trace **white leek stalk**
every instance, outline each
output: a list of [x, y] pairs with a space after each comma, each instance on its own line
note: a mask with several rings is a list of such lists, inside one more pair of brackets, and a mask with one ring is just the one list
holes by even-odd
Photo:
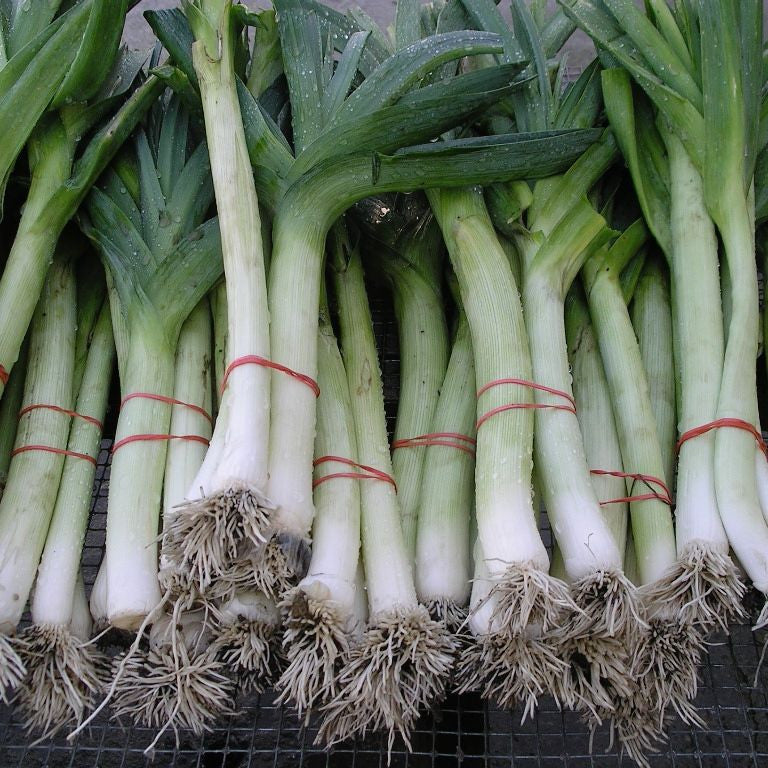
[[[76, 417], [72, 420], [67, 449], [75, 454], [65, 458], [61, 481], [37, 576], [31, 610], [33, 624], [22, 631], [23, 654], [28, 670], [19, 700], [28, 728], [50, 735], [66, 725], [81, 723], [88, 708], [92, 706], [105, 680], [106, 665], [96, 647], [82, 644], [90, 638], [74, 634], [70, 629], [73, 620], [75, 604], [80, 597], [80, 562], [91, 502], [91, 494], [102, 433], [100, 426], [105, 416], [115, 352], [108, 302], [104, 301], [92, 334], [75, 408], [77, 413], [94, 421]], [[91, 456], [94, 464], [80, 457]]]
[[[8, 690], [16, 686], [24, 673], [24, 667], [5, 636], [14, 633], [26, 605], [44, 546], [60, 483], [71, 420], [69, 415], [49, 408], [37, 408], [22, 415], [17, 432], [15, 450], [44, 445], [58, 452], [35, 449], [20, 452], [12, 458], [6, 488], [0, 503], [0, 696], [5, 697]], [[27, 374], [24, 390], [23, 406], [48, 405], [64, 409], [72, 408], [72, 383], [75, 350], [76, 304], [74, 274], [69, 255], [61, 252], [50, 267], [40, 301], [33, 317]]]
[[612, 235], [604, 221], [583, 198], [578, 199], [578, 176], [585, 171], [591, 176], [604, 168], [605, 158], [611, 158], [611, 144], [602, 142], [589, 149], [564, 177], [540, 183], [534, 191], [536, 214], [528, 222], [532, 234], [519, 240], [524, 259], [523, 303], [533, 363], [533, 378], [536, 383], [564, 393], [557, 397], [545, 391], [537, 391], [535, 458], [544, 503], [580, 613], [574, 611], [562, 631], [565, 653], [570, 662], [571, 678], [568, 692], [572, 705], [590, 710], [610, 705], [613, 696], [627, 687], [629, 680], [629, 652], [641, 625], [634, 589], [622, 572], [623, 547], [619, 547], [605, 520], [594, 488], [575, 409], [568, 409], [569, 397], [573, 397], [564, 320], [565, 293], [584, 261]]
[[[618, 549], [623, 550], [627, 540], [628, 516], [628, 504], [623, 501], [613, 501], [627, 497], [627, 482], [619, 475], [624, 470], [608, 385], [597, 341], [581, 286], [577, 283], [572, 286], [566, 299], [565, 318], [569, 360], [572, 367], [573, 389], [578, 419], [583, 438], [587, 462], [592, 474], [592, 484], [600, 502], [603, 516], [610, 528]], [[618, 474], [599, 474], [594, 471], [614, 472]]]
[[[714, 421], [721, 384], [725, 342], [716, 232], [705, 205], [702, 179], [678, 138], [668, 131], [663, 134], [670, 162], [671, 226], [673, 257], [670, 262], [680, 396], [679, 435]], [[715, 430], [683, 442], [679, 449], [675, 519], [677, 555], [682, 568], [678, 580], [683, 608], [690, 620], [708, 626], [715, 624], [722, 626], [741, 612], [740, 601], [744, 589], [729, 553], [729, 541], [721, 518], [715, 484]]]
[[[559, 626], [563, 612], [573, 608], [566, 585], [548, 576], [549, 558], [541, 539], [532, 502], [532, 459], [533, 425], [532, 396], [530, 388], [506, 385], [490, 388], [476, 403], [478, 421], [493, 410], [512, 404], [520, 407], [498, 412], [478, 427], [475, 475], [475, 505], [480, 545], [493, 586], [492, 633], [477, 636], [482, 661], [475, 665], [486, 692], [507, 703], [522, 700], [527, 711], [543, 690], [559, 692], [565, 680], [565, 666], [555, 655], [550, 640], [552, 628]], [[479, 189], [440, 190], [427, 193], [442, 231], [458, 283], [472, 338], [477, 390], [496, 380], [513, 377], [530, 382], [533, 376], [519, 295], [507, 255], [498, 241]]]
[[676, 460], [676, 437], [677, 427], [675, 393], [675, 374], [672, 343], [672, 313], [668, 276], [664, 266], [657, 255], [651, 255], [646, 260], [635, 289], [630, 309], [632, 322], [639, 346], [648, 383], [650, 400], [656, 423], [664, 471], [670, 490], [674, 493]]
[[[299, 716], [308, 718], [312, 709], [332, 698], [337, 692], [337, 676], [346, 662], [350, 644], [356, 631], [360, 631], [355, 614], [356, 584], [360, 544], [360, 479], [338, 477], [322, 482], [322, 478], [329, 474], [349, 472], [350, 466], [324, 460], [316, 468], [315, 509], [312, 555], [307, 574], [281, 603], [284, 619], [283, 645], [288, 662], [279, 680], [280, 701], [288, 701], [296, 707]], [[321, 307], [318, 341], [318, 381], [321, 392], [317, 406], [316, 460], [330, 455], [357, 461], [355, 431], [345, 370], [328, 313], [327, 304], [324, 300]]]
[[[359, 643], [351, 650], [349, 660], [338, 678], [339, 692], [326, 707], [318, 738], [329, 743], [372, 729], [386, 729], [390, 748], [397, 731], [407, 742], [420, 710], [442, 699], [456, 646], [443, 624], [432, 620], [417, 599], [411, 564], [405, 545], [395, 487], [392, 483], [377, 478], [360, 480], [362, 546], [370, 613], [368, 626]], [[391, 478], [392, 468], [388, 444], [381, 377], [359, 251], [352, 247], [337, 224], [331, 251], [331, 262], [339, 309], [342, 348], [355, 427], [359, 462]]]
[[[234, 74], [235, 47], [231, 0], [200, 0], [185, 7], [196, 40], [191, 50], [200, 88], [221, 236], [228, 305], [227, 359], [230, 363], [245, 356], [256, 355], [269, 360], [269, 322], [259, 206], [247, 151]], [[226, 382], [228, 403], [225, 419], [220, 415], [215, 428], [217, 446], [224, 436], [213, 469], [204, 462], [205, 483], [196, 478], [187, 493], [190, 500], [179, 512], [172, 525], [175, 537], [182, 542], [197, 542], [184, 550], [193, 578], [202, 592], [236, 558], [244, 540], [257, 548], [268, 540], [272, 508], [264, 496], [267, 479], [267, 449], [269, 437], [269, 370], [261, 365], [245, 364], [232, 370]], [[219, 525], [209, 526], [211, 517], [231, 531], [227, 543], [220, 540]]]
[[429, 607], [432, 617], [443, 619], [452, 631], [457, 631], [465, 618], [471, 583], [470, 558], [470, 524], [474, 493], [474, 447], [476, 408], [476, 380], [469, 325], [464, 314], [460, 309], [457, 331], [430, 431], [439, 434], [466, 436], [466, 441], [460, 437], [438, 438], [438, 442], [449, 443], [429, 445], [425, 449], [424, 469], [417, 521], [416, 562], [416, 587], [419, 600]]

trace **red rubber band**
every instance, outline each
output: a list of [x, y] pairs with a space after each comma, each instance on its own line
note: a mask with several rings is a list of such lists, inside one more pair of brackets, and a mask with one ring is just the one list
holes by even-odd
[[559, 390], [531, 381], [515, 378], [504, 378], [492, 381], [486, 384], [477, 391], [478, 398], [488, 390], [497, 386], [509, 384], [514, 384], [549, 393], [567, 400], [575, 414], [576, 404], [575, 400], [571, 395], [566, 392]]
[[174, 440], [185, 440], [197, 442], [205, 445], [209, 445], [209, 440], [199, 435], [182, 435], [160, 434], [138, 434], [125, 437], [118, 441], [112, 446], [111, 453], [114, 454], [117, 450], [125, 445], [135, 442]]
[[269, 360], [260, 356], [254, 355], [249, 355], [234, 359], [227, 367], [225, 371], [221, 387], [222, 393], [226, 387], [229, 376], [234, 369], [243, 365], [250, 364], [258, 365], [275, 370], [295, 378], [312, 390], [317, 398], [320, 394], [320, 388], [316, 381], [312, 378], [306, 375], [293, 370], [281, 364]]
[[512, 384], [528, 387], [532, 389], [545, 392], [565, 399], [569, 405], [559, 404], [533, 403], [515, 403], [503, 405], [493, 408], [478, 419], [476, 425], [476, 431], [491, 417], [500, 413], [511, 410], [559, 410], [569, 412], [576, 416], [576, 404], [574, 398], [567, 393], [538, 383], [516, 378], [504, 378], [487, 383], [476, 392], [478, 398], [488, 390], [499, 385]]
[[53, 405], [45, 404], [31, 404], [21, 409], [18, 414], [19, 418], [28, 413], [34, 410], [41, 409], [51, 410], [75, 418], [81, 419], [97, 427], [100, 431], [104, 429], [101, 421], [93, 417], [78, 413], [72, 410]]
[[476, 423], [476, 431], [488, 420], [493, 416], [509, 410], [559, 410], [569, 412], [576, 416], [576, 404], [574, 398], [566, 392], [551, 387], [526, 380], [515, 378], [504, 378], [487, 383], [476, 392], [478, 398], [491, 388], [502, 385], [511, 384], [522, 386], [554, 395], [565, 399], [568, 404], [524, 403], [513, 403], [499, 406], [492, 409], [479, 418]]
[[97, 463], [96, 459], [86, 454], [76, 452], [44, 445], [28, 445], [14, 449], [11, 454], [12, 457], [24, 452], [33, 451], [40, 451], [78, 458], [85, 460], [97, 467]]
[[389, 483], [397, 490], [396, 482], [393, 477], [384, 472], [373, 467], [355, 462], [350, 459], [343, 457], [329, 455], [318, 458], [313, 461], [313, 468], [323, 463], [334, 462], [341, 463], [363, 471], [359, 472], [348, 472], [332, 473], [316, 479], [313, 481], [312, 488], [314, 489], [321, 484], [333, 478], [343, 478], [363, 480], [368, 479], [381, 481]]
[[[414, 437], [397, 440], [393, 442], [391, 447], [393, 451], [402, 448], [433, 446], [441, 446], [454, 448], [465, 452], [472, 456], [475, 455], [476, 440], [468, 436], [459, 433], [445, 432], [438, 433], [430, 433]], [[464, 446], [462, 442], [469, 444]]]
[[673, 506], [672, 496], [667, 486], [660, 478], [640, 473], [630, 473], [619, 471], [612, 471], [606, 470], [594, 469], [589, 472], [594, 475], [609, 476], [632, 479], [643, 482], [650, 486], [655, 485], [661, 489], [661, 493], [653, 491], [652, 487], [650, 493], [617, 498], [601, 502], [601, 506], [625, 502], [629, 503], [656, 499], [670, 506]]
[[124, 406], [126, 402], [135, 398], [148, 399], [163, 402], [172, 405], [177, 405], [185, 407], [194, 411], [201, 415], [213, 426], [213, 420], [210, 414], [203, 408], [197, 405], [189, 403], [173, 398], [157, 394], [144, 392], [135, 392], [125, 396], [120, 403], [120, 409]]
[[707, 433], [712, 430], [725, 427], [740, 429], [749, 432], [755, 439], [762, 452], [768, 457], [768, 448], [760, 432], [751, 423], [737, 418], [725, 417], [691, 429], [682, 434], [676, 445], [676, 450], [679, 452], [683, 444], [689, 440], [700, 436]]
[[9, 372], [0, 364], [0, 381], [5, 386], [8, 382], [9, 376]]

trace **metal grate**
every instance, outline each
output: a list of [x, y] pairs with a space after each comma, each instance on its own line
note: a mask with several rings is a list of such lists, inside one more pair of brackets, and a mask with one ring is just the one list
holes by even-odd
[[[505, 712], [488, 705], [476, 696], [449, 697], [439, 709], [422, 717], [413, 733], [410, 754], [398, 739], [388, 764], [394, 768], [627, 768], [635, 763], [608, 747], [607, 729], [597, 733], [591, 746], [588, 730], [574, 713], [559, 711], [551, 699], [542, 699], [536, 717], [521, 724], [519, 711]], [[650, 760], [652, 766], [682, 768], [761, 768], [768, 765], [768, 668], [762, 667], [754, 686], [766, 633], [753, 634], [747, 625], [735, 625], [728, 636], [715, 636], [702, 669], [697, 704], [709, 730], [690, 729], [675, 721], [669, 726], [669, 740]], [[153, 765], [162, 768], [382, 768], [387, 766], [386, 742], [379, 736], [343, 744], [329, 752], [313, 744], [317, 730], [313, 724], [303, 732], [292, 711], [275, 706], [271, 693], [242, 700], [239, 713], [200, 738], [187, 731], [166, 734], [156, 747]], [[136, 768], [150, 763], [142, 752], [154, 737], [153, 731], [110, 720], [108, 713], [98, 718], [88, 732], [69, 745], [64, 736], [34, 746], [9, 708], [0, 705], [0, 768]], [[93, 584], [103, 551], [109, 474], [109, 440], [103, 442], [95, 483], [93, 510], [83, 556], [83, 572], [87, 587]], [[380, 295], [372, 300], [376, 332], [380, 347], [389, 423], [393, 424], [399, 376], [397, 337], [390, 306]], [[747, 605], [753, 618], [758, 614], [758, 596], [752, 595]], [[543, 532], [545, 544], [551, 544], [551, 534], [546, 526]]]

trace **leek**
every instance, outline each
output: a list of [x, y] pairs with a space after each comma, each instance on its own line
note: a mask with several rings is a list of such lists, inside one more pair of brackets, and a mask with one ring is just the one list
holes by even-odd
[[[168, 437], [154, 438], [145, 435], [168, 435], [171, 415], [170, 401], [174, 382], [174, 355], [180, 328], [187, 316], [220, 275], [218, 224], [214, 218], [201, 224], [212, 196], [206, 147], [202, 143], [187, 158], [186, 149], [187, 134], [184, 111], [173, 100], [159, 131], [156, 159], [144, 132], [137, 136], [135, 147], [141, 201], [134, 200], [116, 172], [107, 175], [103, 189], [93, 189], [87, 204], [88, 219], [84, 223], [113, 279], [129, 334], [122, 386], [124, 400], [118, 420], [110, 481], [105, 559], [108, 619], [114, 626], [136, 630], [162, 599], [158, 582], [157, 535]], [[172, 168], [159, 179], [160, 168]]]
[[402, 529], [395, 484], [386, 480], [393, 475], [388, 446], [381, 377], [358, 247], [350, 243], [340, 225], [336, 226], [329, 257], [338, 303], [342, 345], [360, 464], [371, 468], [376, 478], [361, 482], [361, 537], [370, 615], [366, 631], [350, 651], [349, 658], [338, 678], [338, 692], [325, 707], [318, 739], [331, 743], [355, 734], [365, 734], [370, 728], [387, 730], [390, 750], [396, 732], [400, 732], [407, 743], [420, 709], [442, 699], [457, 646], [443, 623], [432, 620], [417, 598], [410, 561]]
[[672, 344], [672, 313], [668, 280], [664, 266], [657, 257], [651, 256], [646, 262], [635, 289], [631, 306], [631, 316], [638, 342], [648, 382], [650, 401], [655, 418], [662, 456], [664, 473], [670, 488], [674, 492], [676, 461], [676, 438], [677, 426], [675, 396], [675, 373]]
[[[61, 481], [37, 576], [31, 607], [32, 625], [24, 629], [20, 636], [24, 659], [29, 673], [22, 686], [18, 701], [29, 729], [40, 731], [47, 737], [68, 724], [79, 725], [104, 684], [108, 667], [105, 659], [95, 647], [86, 644], [90, 639], [90, 627], [85, 635], [76, 625], [75, 603], [82, 600], [79, 568], [91, 501], [91, 494], [102, 433], [101, 424], [105, 417], [115, 351], [108, 304], [101, 291], [102, 306], [90, 336], [85, 364], [74, 409], [78, 415], [72, 421], [67, 448], [72, 453], [65, 458]], [[87, 324], [81, 314], [78, 327]]]
[[249, 165], [242, 121], [237, 96], [234, 63], [236, 39], [232, 0], [201, 0], [184, 7], [195, 38], [191, 53], [201, 95], [221, 236], [228, 305], [227, 358], [230, 364], [247, 361], [228, 370], [225, 397], [229, 402], [216, 424], [218, 451], [206, 460], [188, 492], [188, 502], [180, 507], [169, 526], [166, 555], [186, 569], [197, 589], [203, 594], [215, 579], [224, 577], [227, 569], [242, 552], [245, 541], [256, 550], [267, 541], [273, 506], [265, 495], [267, 483], [267, 448], [269, 437], [269, 369], [251, 362], [250, 356], [269, 361], [269, 319], [258, 199]]
[[332, 328], [327, 302], [322, 300], [318, 344], [318, 379], [321, 390], [317, 412], [318, 421], [315, 450], [317, 460], [314, 499], [316, 514], [313, 525], [313, 549], [307, 574], [291, 592], [286, 595], [281, 605], [285, 621], [283, 644], [287, 658], [287, 664], [278, 683], [281, 701], [291, 701], [301, 718], [338, 693], [338, 677], [347, 661], [350, 645], [363, 628], [356, 623], [355, 600], [359, 588], [355, 580], [358, 567], [360, 543], [360, 480], [344, 477], [322, 478], [339, 473], [349, 473], [350, 467], [326, 459], [335, 456], [354, 461], [358, 458], [346, 372]]
[[34, 318], [30, 340], [28, 370], [24, 389], [23, 406], [52, 406], [31, 409], [21, 416], [5, 491], [0, 502], [0, 596], [0, 696], [5, 700], [8, 691], [17, 686], [26, 670], [6, 636], [13, 633], [20, 620], [32, 587], [55, 504], [63, 467], [71, 419], [68, 413], [72, 406], [72, 383], [75, 350], [76, 302], [72, 246], [61, 245], [51, 268]]
[[476, 380], [470, 328], [462, 308], [460, 308], [452, 349], [430, 431], [436, 435], [444, 435], [425, 448], [424, 466], [418, 510], [415, 567], [415, 581], [419, 600], [428, 607], [433, 618], [441, 619], [452, 632], [458, 632], [466, 617], [471, 581], [470, 521], [473, 509], [476, 400], [475, 394]]

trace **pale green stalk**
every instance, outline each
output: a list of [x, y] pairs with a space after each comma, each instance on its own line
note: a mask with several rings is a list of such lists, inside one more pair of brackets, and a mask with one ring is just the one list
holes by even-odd
[[630, 307], [632, 323], [636, 334], [647, 378], [651, 405], [655, 418], [663, 462], [664, 474], [667, 479], [670, 490], [674, 490], [675, 472], [677, 457], [676, 449], [677, 429], [674, 363], [672, 333], [672, 311], [667, 272], [659, 259], [651, 257], [646, 262], [635, 289], [632, 303]]
[[[363, 272], [358, 251], [343, 252], [346, 264], [338, 258], [332, 263], [333, 277], [338, 303], [341, 342], [354, 422], [358, 460], [362, 464], [373, 467], [389, 477], [393, 476], [383, 402], [383, 388], [370, 311], [363, 281]], [[414, 610], [418, 605], [413, 579], [412, 564], [405, 544], [396, 489], [393, 483], [381, 481], [366, 481], [361, 483], [362, 543], [371, 619], [373, 623], [393, 610]]]
[[177, 339], [185, 319], [221, 275], [219, 231], [215, 219], [200, 224], [211, 202], [212, 191], [206, 147], [201, 144], [188, 153], [188, 115], [174, 98], [165, 107], [154, 150], [144, 132], [137, 134], [132, 171], [138, 192], [126, 195], [126, 185], [114, 170], [105, 176], [102, 189], [92, 190], [82, 221], [111, 274], [117, 306], [111, 311], [123, 317], [117, 345], [122, 362], [121, 405], [113, 449], [105, 552], [108, 620], [121, 628], [137, 629], [161, 601], [157, 570], [158, 527], [168, 442], [178, 438], [170, 437], [171, 403], [165, 399], [173, 396]]
[[[402, 258], [384, 253], [372, 253], [370, 258], [384, 262], [379, 265], [388, 277], [392, 288], [398, 332], [400, 364], [400, 384], [394, 442], [416, 437], [432, 431], [432, 423], [448, 361], [448, 333], [438, 275], [426, 264], [439, 244], [439, 231], [433, 222], [427, 234], [409, 238], [402, 245]], [[422, 492], [425, 451], [422, 447], [406, 446], [392, 450], [393, 470], [397, 485], [406, 545], [412, 558], [416, 548], [419, 500]]]
[[[579, 424], [583, 437], [586, 457], [589, 469], [620, 473], [624, 469], [608, 384], [597, 341], [581, 286], [575, 283], [568, 294], [565, 307], [565, 322], [569, 361], [572, 368], [573, 388]], [[603, 516], [611, 531], [617, 547], [622, 550], [627, 539], [628, 507], [626, 502], [604, 503], [627, 496], [627, 483], [623, 477], [608, 474], [604, 475], [592, 472], [591, 481], [601, 506]]]
[[[91, 493], [102, 432], [100, 425], [75, 417], [72, 422], [67, 449], [75, 454], [66, 457], [56, 502], [37, 576], [31, 610], [33, 624], [22, 631], [20, 648], [28, 670], [18, 702], [25, 717], [27, 727], [49, 735], [68, 725], [79, 725], [106, 681], [107, 664], [95, 646], [89, 644], [91, 623], [80, 573], [80, 563], [91, 501]], [[102, 422], [106, 411], [115, 352], [109, 309], [102, 292], [102, 305], [91, 334], [75, 408], [78, 414]], [[93, 456], [94, 462], [87, 461], [81, 456]]]
[[[625, 233], [614, 247], [597, 253], [585, 263], [583, 274], [590, 314], [597, 337], [608, 383], [625, 471], [647, 475], [666, 483], [663, 457], [641, 354], [621, 289], [620, 274], [624, 265], [645, 239], [646, 233], [642, 224], [638, 223]], [[666, 577], [669, 569], [676, 561], [674, 530], [670, 505], [658, 497], [630, 503], [631, 519], [639, 566], [641, 584], [649, 584]], [[633, 496], [652, 494], [665, 495], [657, 486], [639, 481], [631, 486]]]
[[[566, 292], [584, 263], [615, 235], [585, 197], [615, 160], [615, 146], [608, 132], [572, 165], [564, 175], [538, 182], [527, 218], [528, 233], [520, 232], [516, 239], [523, 259], [523, 304], [533, 363], [533, 382], [563, 393], [557, 396], [545, 391], [535, 392], [535, 458], [543, 499], [579, 611], [572, 612], [562, 631], [562, 655], [571, 663], [564, 695], [569, 704], [599, 718], [613, 709], [616, 700], [631, 688], [630, 651], [643, 628], [636, 592], [622, 571], [624, 547], [617, 544], [597, 497], [575, 408], [569, 408], [573, 388], [568, 358], [564, 307]], [[585, 669], [577, 660], [585, 655], [592, 662]]]
[[[537, 470], [541, 479], [543, 499], [570, 579], [576, 582], [597, 572], [621, 569], [621, 553], [603, 517], [592, 483], [577, 414], [564, 410], [537, 408], [535, 412], [537, 437], [535, 443]], [[545, 229], [546, 238], [538, 249], [531, 243], [533, 254], [525, 260], [523, 302], [533, 361], [533, 382], [556, 389], [572, 396], [564, 320], [565, 293], [585, 259], [610, 235], [602, 218], [585, 201], [573, 206], [548, 233]], [[568, 401], [545, 392], [535, 392], [536, 403], [567, 406]], [[535, 222], [533, 238], [539, 233]]]
[[[16, 454], [11, 462], [7, 484], [0, 506], [0, 629], [5, 635], [13, 633], [24, 611], [40, 559], [54, 506], [64, 463], [64, 454], [40, 450], [29, 450]], [[70, 259], [61, 251], [51, 267], [33, 322], [23, 406], [41, 404], [71, 409], [76, 316], [74, 274]], [[20, 421], [14, 450], [34, 446], [47, 446], [59, 452], [66, 449], [71, 419], [67, 414], [44, 408], [29, 411]]]
[[[221, 236], [228, 306], [227, 362], [251, 355], [270, 359], [269, 321], [259, 205], [247, 151], [235, 77], [235, 23], [231, 0], [201, 0], [185, 5], [185, 12], [196, 39], [191, 50], [202, 102]], [[180, 538], [190, 535], [185, 521], [191, 515], [198, 515], [197, 521], [189, 523], [196, 532], [205, 530], [204, 517], [210, 512], [234, 522], [233, 539], [244, 539], [250, 533], [252, 545], [258, 546], [268, 539], [272, 508], [263, 495], [266, 489], [270, 414], [270, 370], [262, 365], [246, 364], [232, 369], [226, 383], [229, 402], [225, 420], [219, 417], [215, 428], [217, 446], [221, 440], [221, 449], [205, 461], [187, 493], [190, 500], [177, 517]], [[230, 565], [209, 530], [199, 552], [191, 555], [196, 565], [200, 590]]]
[[[368, 628], [338, 678], [339, 691], [326, 708], [326, 714], [318, 738], [330, 742], [372, 729], [386, 728], [391, 746], [396, 730], [407, 740], [421, 710], [443, 697], [455, 650], [455, 643], [442, 624], [431, 620], [425, 608], [418, 603], [411, 565], [403, 535], [395, 484], [379, 479], [361, 480], [361, 538], [370, 613]], [[354, 420], [359, 462], [391, 477], [392, 469], [385, 418], [382, 383], [359, 251], [350, 245], [338, 224], [331, 248], [331, 264], [338, 303], [342, 348]]]
[[[430, 202], [440, 225], [459, 284], [462, 300], [471, 332], [475, 363], [477, 390], [493, 381], [510, 377], [531, 380], [530, 358], [518, 291], [506, 254], [499, 244], [479, 189], [429, 191]], [[527, 408], [498, 413], [481, 426], [477, 434], [476, 505], [479, 538], [492, 575], [500, 579], [511, 564], [531, 563], [546, 572], [549, 562], [538, 531], [532, 506], [531, 482], [532, 462], [533, 412]], [[494, 408], [511, 403], [528, 404], [533, 399], [529, 388], [499, 385], [481, 395], [476, 412], [478, 419]]]
[[[209, 440], [212, 432], [211, 412], [212, 400], [211, 359], [212, 349], [211, 316], [208, 298], [204, 298], [190, 314], [181, 329], [175, 355], [175, 380], [172, 397], [180, 402], [201, 408], [208, 416], [184, 405], [174, 404], [171, 411], [170, 433], [176, 435], [190, 435]], [[163, 492], [163, 517], [164, 523], [173, 516], [175, 507], [183, 501], [193, 479], [201, 466], [208, 446], [196, 440], [174, 440], [169, 443], [167, 451]]]
[[[67, 625], [70, 621], [82, 550], [90, 508], [95, 464], [75, 456], [67, 456], [64, 461], [62, 477], [37, 576], [34, 596], [31, 604], [32, 618], [36, 625], [47, 624]], [[103, 423], [109, 394], [115, 351], [108, 303], [104, 301], [92, 333], [82, 379], [74, 409], [79, 414]], [[81, 418], [73, 418], [66, 450], [97, 459], [100, 448], [102, 431], [98, 425]]]
[[434, 606], [433, 615], [451, 615], [455, 619], [466, 606], [470, 591], [470, 524], [474, 492], [474, 447], [476, 408], [476, 381], [470, 331], [464, 312], [460, 310], [458, 324], [448, 365], [433, 420], [429, 432], [464, 435], [468, 440], [452, 437], [437, 439], [450, 445], [437, 444], [426, 447], [417, 520], [416, 562], [416, 584], [418, 597], [425, 604]]
[[696, 694], [698, 665], [702, 643], [698, 628], [689, 622], [685, 614], [686, 589], [678, 584], [679, 571], [672, 512], [672, 501], [664, 471], [664, 460], [640, 348], [631, 323], [620, 282], [621, 270], [642, 245], [647, 236], [644, 224], [640, 220], [626, 230], [613, 247], [596, 254], [585, 264], [582, 275], [611, 395], [625, 472], [641, 475], [629, 486], [631, 523], [639, 584], [643, 587], [644, 604], [650, 629], [632, 648], [634, 686], [625, 700], [637, 714], [635, 720], [622, 709], [618, 726], [634, 731], [643, 727], [661, 730], [667, 710], [672, 709], [685, 721], [694, 724], [700, 720], [691, 703]]
[[[287, 665], [279, 679], [280, 701], [288, 701], [295, 706], [300, 717], [308, 717], [313, 709], [326, 702], [338, 692], [337, 677], [346, 661], [353, 634], [361, 634], [365, 621], [358, 623], [355, 606], [360, 588], [356, 583], [359, 564], [361, 483], [371, 482], [338, 476], [322, 482], [322, 478], [332, 474], [354, 471], [349, 465], [332, 461], [324, 461], [315, 468], [314, 502], [316, 513], [313, 523], [313, 547], [307, 574], [285, 598], [281, 606], [285, 618], [283, 643], [287, 656]], [[358, 455], [346, 373], [330, 320], [327, 304], [324, 297], [321, 306], [318, 340], [318, 381], [321, 391], [317, 406], [316, 459], [334, 456], [356, 461]]]
[[[487, 389], [476, 402], [477, 448], [475, 471], [475, 506], [480, 551], [484, 557], [493, 597], [474, 650], [479, 660], [473, 666], [484, 694], [510, 705], [521, 700], [528, 711], [532, 709], [542, 689], [561, 691], [565, 667], [549, 646], [548, 632], [560, 623], [563, 612], [573, 608], [565, 584], [548, 577], [549, 559], [541, 539], [532, 500], [533, 396], [529, 387], [507, 384]], [[494, 381], [510, 378], [532, 381], [533, 376], [521, 303], [507, 253], [500, 244], [479, 189], [438, 190], [427, 192], [447, 245], [471, 333], [477, 391]], [[486, 418], [496, 408], [503, 409]], [[469, 688], [478, 683], [467, 681]]]
[[[167, 444], [165, 440], [137, 441], [124, 444], [112, 454], [105, 554], [107, 571], [108, 616], [110, 623], [122, 629], [137, 630], [145, 618], [160, 602], [161, 594], [157, 578], [157, 539]], [[162, 328], [161, 320], [151, 310], [133, 311], [127, 312], [130, 335], [122, 389], [126, 394], [135, 392], [168, 393], [173, 392], [174, 374], [174, 344], [157, 328]], [[171, 407], [168, 403], [152, 399], [137, 398], [127, 401], [121, 408], [115, 435], [115, 445], [136, 435], [151, 434], [169, 434]]]

